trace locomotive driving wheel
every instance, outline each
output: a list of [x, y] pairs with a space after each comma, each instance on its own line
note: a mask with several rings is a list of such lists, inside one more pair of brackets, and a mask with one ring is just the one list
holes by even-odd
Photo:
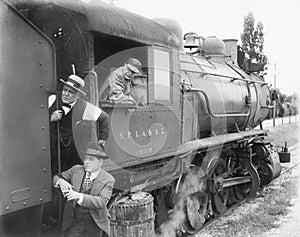
[[246, 170], [242, 171], [243, 176], [249, 176], [249, 174], [251, 178], [251, 182], [240, 184], [233, 187], [236, 199], [239, 200], [241, 200], [247, 197], [254, 197], [260, 185], [260, 180], [259, 175], [257, 171], [249, 160], [247, 160], [246, 163]]
[[228, 176], [227, 173], [227, 169], [225, 161], [221, 159], [218, 159], [211, 172], [210, 176], [213, 182], [212, 185], [212, 190], [211, 197], [213, 210], [216, 215], [218, 215], [224, 213], [227, 207], [226, 207], [229, 195], [229, 188], [223, 188], [222, 185], [222, 180]]
[[273, 179], [273, 173], [274, 175], [273, 166], [272, 168], [271, 164], [264, 162], [259, 162], [256, 166], [257, 171], [259, 175], [260, 181], [260, 186], [264, 186], [270, 183]]
[[190, 234], [194, 234], [199, 231], [202, 226], [205, 222], [206, 219], [205, 219], [208, 208], [208, 196], [207, 194], [195, 193], [196, 194], [189, 195], [187, 198], [186, 203], [184, 207], [185, 215], [186, 217], [184, 223], [184, 229]]

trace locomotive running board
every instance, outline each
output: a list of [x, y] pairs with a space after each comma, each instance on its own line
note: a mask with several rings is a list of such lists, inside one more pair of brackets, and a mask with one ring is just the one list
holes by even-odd
[[177, 153], [181, 154], [189, 151], [193, 151], [197, 150], [206, 149], [210, 147], [222, 146], [224, 144], [244, 140], [250, 137], [257, 136], [267, 135], [267, 131], [263, 130], [255, 129], [251, 130], [243, 131], [237, 133], [233, 133], [218, 135], [211, 137], [199, 139], [185, 143], [180, 146], [178, 151]]

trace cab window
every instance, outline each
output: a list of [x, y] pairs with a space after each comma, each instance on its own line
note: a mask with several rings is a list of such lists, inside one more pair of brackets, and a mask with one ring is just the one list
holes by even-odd
[[170, 101], [171, 99], [170, 84], [170, 56], [169, 52], [163, 51], [158, 49], [154, 49], [153, 52], [153, 67], [154, 73], [153, 71], [154, 83], [154, 100], [157, 101]]

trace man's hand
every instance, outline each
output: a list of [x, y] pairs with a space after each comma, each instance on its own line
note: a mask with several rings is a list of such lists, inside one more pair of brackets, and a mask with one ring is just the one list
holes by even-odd
[[78, 201], [80, 198], [81, 194], [73, 190], [68, 190], [64, 192], [64, 196], [66, 197], [68, 201], [73, 200], [74, 200]]
[[73, 186], [68, 182], [65, 180], [61, 178], [61, 179], [58, 180], [58, 186], [59, 186], [61, 190], [65, 197], [65, 192], [71, 190], [72, 190]]
[[57, 110], [52, 113], [50, 121], [53, 122], [55, 122], [62, 119], [63, 111], [61, 110]]
[[105, 140], [98, 140], [98, 144], [104, 147], [105, 145]]

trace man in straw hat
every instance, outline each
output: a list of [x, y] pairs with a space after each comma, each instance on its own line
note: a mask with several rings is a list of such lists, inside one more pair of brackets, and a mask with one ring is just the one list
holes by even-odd
[[[81, 143], [87, 142], [79, 139], [74, 139], [75, 133], [74, 128], [78, 125], [80, 121], [97, 121], [99, 125], [99, 143], [104, 144], [104, 142], [108, 137], [110, 128], [108, 115], [101, 109], [79, 98], [81, 94], [85, 96], [85, 92], [81, 90], [85, 85], [84, 80], [78, 76], [74, 75], [70, 75], [66, 81], [59, 79], [63, 84], [61, 98], [58, 98], [58, 103], [52, 102], [52, 106], [50, 108], [50, 121], [51, 149], [52, 171], [53, 174], [58, 173], [57, 156], [57, 122], [59, 122], [61, 159], [61, 171], [64, 171], [77, 164], [83, 164], [78, 154], [77, 149], [80, 149], [86, 145]], [[84, 134], [79, 134], [79, 136], [84, 137]]]
[[110, 226], [108, 216], [108, 211], [106, 206], [112, 194], [113, 187], [115, 180], [112, 175], [111, 175], [101, 168], [103, 163], [103, 159], [108, 159], [108, 157], [101, 146], [94, 142], [90, 142], [85, 151], [82, 152], [84, 165], [77, 165], [66, 171], [61, 173], [60, 177], [56, 174], [53, 179], [53, 184], [57, 187], [59, 187], [67, 201], [65, 204], [62, 227], [66, 237], [70, 237], [83, 236], [87, 237], [96, 236], [110, 235]]
[[134, 58], [129, 58], [127, 62], [122, 66], [112, 71], [108, 77], [109, 92], [108, 99], [114, 101], [119, 101], [117, 102], [123, 101], [136, 103], [135, 99], [130, 95], [132, 88], [132, 81], [134, 77], [142, 73], [141, 72], [142, 64], [138, 59]]

